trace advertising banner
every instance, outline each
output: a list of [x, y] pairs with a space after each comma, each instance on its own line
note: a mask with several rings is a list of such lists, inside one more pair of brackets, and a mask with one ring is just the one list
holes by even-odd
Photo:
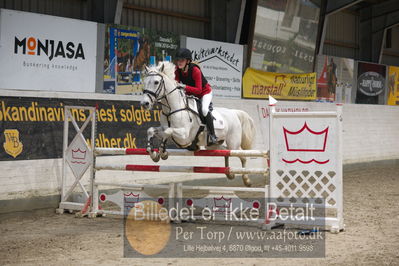
[[298, 74], [286, 74], [266, 72], [248, 68], [245, 73], [243, 80], [243, 98], [267, 99], [270, 95], [277, 99], [298, 100], [314, 100], [316, 97], [316, 73]]
[[316, 101], [325, 102], [351, 103], [351, 94], [353, 86], [354, 74], [354, 60], [352, 59], [328, 56], [323, 55], [317, 57], [317, 97]]
[[0, 18], [0, 57], [2, 63], [0, 67], [0, 88], [5, 89], [36, 90], [80, 92], [95, 92], [97, 40], [97, 24], [92, 22], [39, 14], [1, 9]]
[[[64, 115], [64, 106], [68, 105], [77, 106], [97, 106], [97, 118], [98, 116], [96, 146], [112, 148], [144, 148], [146, 144], [146, 132], [149, 127], [159, 125], [160, 110], [149, 111], [142, 109], [139, 102], [132, 101], [93, 100], [15, 97], [0, 97], [0, 141], [1, 145], [0, 152], [0, 161], [15, 160], [44, 159], [62, 158]], [[89, 114], [83, 110], [73, 109], [72, 113], [78, 123], [83, 123]], [[70, 129], [70, 140], [74, 136], [74, 131]], [[91, 136], [85, 136], [89, 142]]]
[[388, 105], [399, 105], [399, 67], [391, 66], [389, 66], [388, 69], [389, 76], [388, 77]]
[[220, 42], [206, 40], [194, 38], [186, 38], [186, 47], [192, 51], [193, 61], [199, 64], [202, 70], [204, 75], [212, 87], [213, 95], [215, 96], [241, 98], [242, 67], [243, 61], [243, 46], [235, 44]]
[[179, 46], [179, 36], [173, 34], [163, 33], [159, 33], [155, 31], [150, 31], [143, 28], [118, 25], [108, 25], [106, 32], [105, 45], [104, 72], [104, 92], [108, 93], [140, 95], [142, 93], [143, 83], [141, 75], [144, 65], [156, 64], [156, 61], [170, 60]]
[[313, 71], [313, 66], [319, 19], [320, 8], [312, 1], [291, 1], [283, 0], [279, 1], [271, 0], [259, 0], [257, 3], [256, 17], [252, 45], [252, 50], [249, 67], [269, 72], [292, 73], [307, 73]]
[[379, 98], [384, 96], [384, 92], [386, 88], [386, 66], [384, 65], [361, 62], [358, 62], [357, 80], [357, 84], [356, 103], [370, 104], [374, 104], [383, 103], [383, 101], [380, 101]]

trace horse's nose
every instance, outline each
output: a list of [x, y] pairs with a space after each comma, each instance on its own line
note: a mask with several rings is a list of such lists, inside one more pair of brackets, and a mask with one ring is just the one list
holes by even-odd
[[149, 108], [150, 103], [147, 101], [141, 101], [140, 105], [141, 103], [141, 107], [142, 106], [147, 109]]

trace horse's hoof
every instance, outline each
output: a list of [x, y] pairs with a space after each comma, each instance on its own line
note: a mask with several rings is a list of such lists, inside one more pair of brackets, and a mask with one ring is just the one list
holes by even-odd
[[251, 187], [252, 184], [250, 179], [248, 175], [243, 175], [242, 177], [244, 185], [248, 187]]
[[161, 159], [163, 160], [167, 160], [168, 158], [168, 152], [164, 152], [162, 153], [161, 154]]
[[157, 152], [151, 152], [151, 156], [150, 154], [151, 159], [155, 162], [158, 162], [160, 159], [160, 154]]
[[231, 180], [235, 178], [235, 174], [230, 174], [226, 175], [227, 178]]

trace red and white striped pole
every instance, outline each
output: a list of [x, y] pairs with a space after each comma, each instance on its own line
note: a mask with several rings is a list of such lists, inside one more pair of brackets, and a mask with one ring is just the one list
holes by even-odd
[[173, 172], [196, 173], [223, 174], [263, 174], [267, 173], [267, 169], [261, 168], [249, 168], [223, 167], [214, 167], [192, 166], [176, 166], [154, 165], [135, 165], [131, 164], [121, 165], [101, 163], [97, 163], [95, 169], [98, 170], [114, 170], [131, 171], [154, 172]]
[[[267, 157], [268, 153], [267, 151], [255, 150], [210, 150], [190, 151], [182, 149], [168, 149], [167, 151], [169, 155], [174, 156], [209, 156], [232, 157]], [[113, 148], [96, 148], [95, 151], [96, 155], [149, 155], [145, 148], [137, 149]]]

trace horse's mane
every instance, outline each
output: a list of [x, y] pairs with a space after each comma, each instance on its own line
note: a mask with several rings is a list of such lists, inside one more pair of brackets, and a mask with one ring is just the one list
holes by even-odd
[[[172, 63], [168, 61], [160, 61], [157, 66], [153, 66], [147, 67], [146, 73], [147, 72], [154, 72], [158, 73], [166, 78], [170, 79], [170, 80], [176, 87], [177, 82], [175, 79], [175, 65]], [[160, 70], [163, 63], [163, 70], [161, 73]]]
[[175, 65], [171, 62], [167, 61], [163, 61], [158, 63], [158, 67], [160, 67], [162, 63], [164, 65], [164, 69], [162, 73], [164, 74], [173, 81], [175, 80]]

